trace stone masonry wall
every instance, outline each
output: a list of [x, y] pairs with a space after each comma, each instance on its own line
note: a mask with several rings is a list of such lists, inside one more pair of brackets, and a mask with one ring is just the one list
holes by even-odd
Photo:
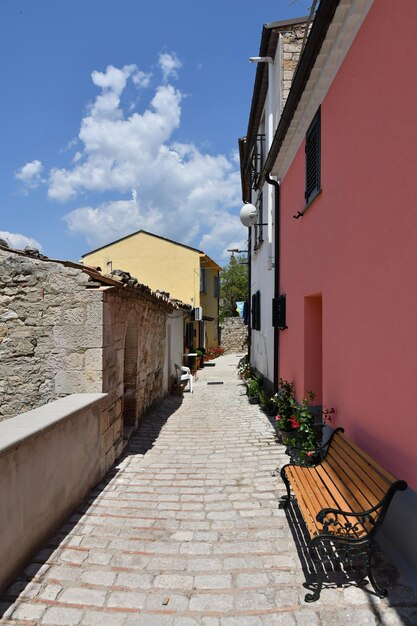
[[103, 425], [108, 430], [103, 432], [108, 464], [112, 463], [120, 451], [117, 446], [112, 446], [113, 440], [122, 443], [123, 408], [126, 334], [128, 320], [133, 321], [137, 326], [137, 358], [136, 395], [136, 425], [144, 413], [155, 403], [163, 398], [163, 377], [165, 356], [166, 310], [156, 304], [133, 296], [131, 290], [115, 289], [104, 289], [103, 325], [104, 329], [103, 346], [103, 391], [108, 394], [107, 424]]
[[247, 351], [248, 327], [243, 323], [243, 318], [237, 317], [229, 317], [224, 319], [221, 325], [221, 346], [224, 348], [225, 354], [240, 353], [246, 353]]
[[104, 392], [108, 394], [104, 401], [101, 422], [101, 456], [106, 470], [123, 450], [123, 401], [125, 382], [125, 342], [128, 319], [137, 325], [137, 368], [135, 425], [147, 409], [163, 396], [163, 372], [165, 356], [165, 337], [166, 319], [170, 309], [147, 298], [133, 288], [99, 286], [89, 283], [89, 276], [80, 269], [68, 267], [62, 264], [33, 258], [0, 249], [0, 421], [38, 407], [72, 393]]
[[76, 269], [0, 250], [0, 420], [35, 408], [70, 393], [101, 392], [101, 373], [96, 368], [102, 342], [102, 330], [99, 322], [102, 294], [98, 291], [86, 289], [88, 276]]
[[282, 32], [280, 37], [281, 45], [282, 64], [281, 97], [281, 111], [282, 111], [288, 96], [289, 91], [291, 86], [294, 74], [300, 55], [305, 29], [305, 24], [289, 27], [287, 31]]

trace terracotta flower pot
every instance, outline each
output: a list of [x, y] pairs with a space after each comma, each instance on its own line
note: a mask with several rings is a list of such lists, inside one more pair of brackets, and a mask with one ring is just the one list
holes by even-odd
[[281, 440], [282, 443], [285, 444], [289, 443], [289, 441], [294, 434], [296, 434], [296, 430], [295, 429], [287, 430], [278, 430]]

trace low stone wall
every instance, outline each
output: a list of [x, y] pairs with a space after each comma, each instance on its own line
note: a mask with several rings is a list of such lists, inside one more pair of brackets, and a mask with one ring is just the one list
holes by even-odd
[[0, 594], [20, 571], [47, 539], [85, 497], [89, 491], [103, 476], [102, 450], [100, 431], [102, 404], [106, 394], [74, 394], [0, 423], [0, 524], [2, 539], [0, 545]]
[[[123, 446], [123, 426], [136, 427], [143, 414], [164, 396], [164, 370], [166, 346], [166, 321], [173, 308], [136, 289], [117, 284], [105, 285], [92, 281], [80, 266], [76, 267], [60, 262], [35, 258], [0, 247], [0, 422], [70, 394], [79, 393], [106, 393], [101, 425], [102, 446], [107, 452], [102, 458], [103, 470], [107, 470], [121, 453]], [[174, 327], [182, 343], [182, 324]], [[132, 415], [126, 416], [127, 402]]]
[[101, 358], [102, 338], [101, 302], [103, 295], [99, 290], [86, 289], [89, 279], [87, 275], [76, 269], [52, 262], [47, 262], [0, 249], [0, 421], [40, 406], [70, 393], [93, 393], [102, 391], [101, 369], [95, 366]]
[[243, 318], [239, 317], [228, 317], [230, 318], [225, 318], [221, 325], [221, 346], [224, 348], [225, 354], [240, 353], [246, 353], [247, 351], [248, 328], [244, 323]]

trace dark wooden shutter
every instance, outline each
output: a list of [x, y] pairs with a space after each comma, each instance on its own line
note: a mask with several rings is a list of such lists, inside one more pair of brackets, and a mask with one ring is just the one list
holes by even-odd
[[320, 133], [320, 108], [316, 114], [306, 134], [306, 144], [305, 148], [306, 158], [306, 184], [305, 199], [307, 203], [313, 199], [320, 190]]
[[261, 305], [260, 292], [259, 290], [254, 294], [252, 296], [252, 328], [256, 330], [261, 330]]
[[287, 295], [283, 294], [272, 300], [272, 313], [273, 327], [283, 329], [287, 328], [286, 323], [286, 296]]

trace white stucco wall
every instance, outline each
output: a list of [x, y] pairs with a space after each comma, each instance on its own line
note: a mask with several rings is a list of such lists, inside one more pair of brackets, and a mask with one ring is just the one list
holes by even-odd
[[175, 311], [167, 317], [166, 328], [166, 347], [164, 371], [164, 391], [166, 395], [169, 392], [171, 376], [175, 376], [175, 364], [181, 365], [183, 363], [184, 341], [183, 332], [184, 334], [184, 320], [185, 314], [181, 311]]

